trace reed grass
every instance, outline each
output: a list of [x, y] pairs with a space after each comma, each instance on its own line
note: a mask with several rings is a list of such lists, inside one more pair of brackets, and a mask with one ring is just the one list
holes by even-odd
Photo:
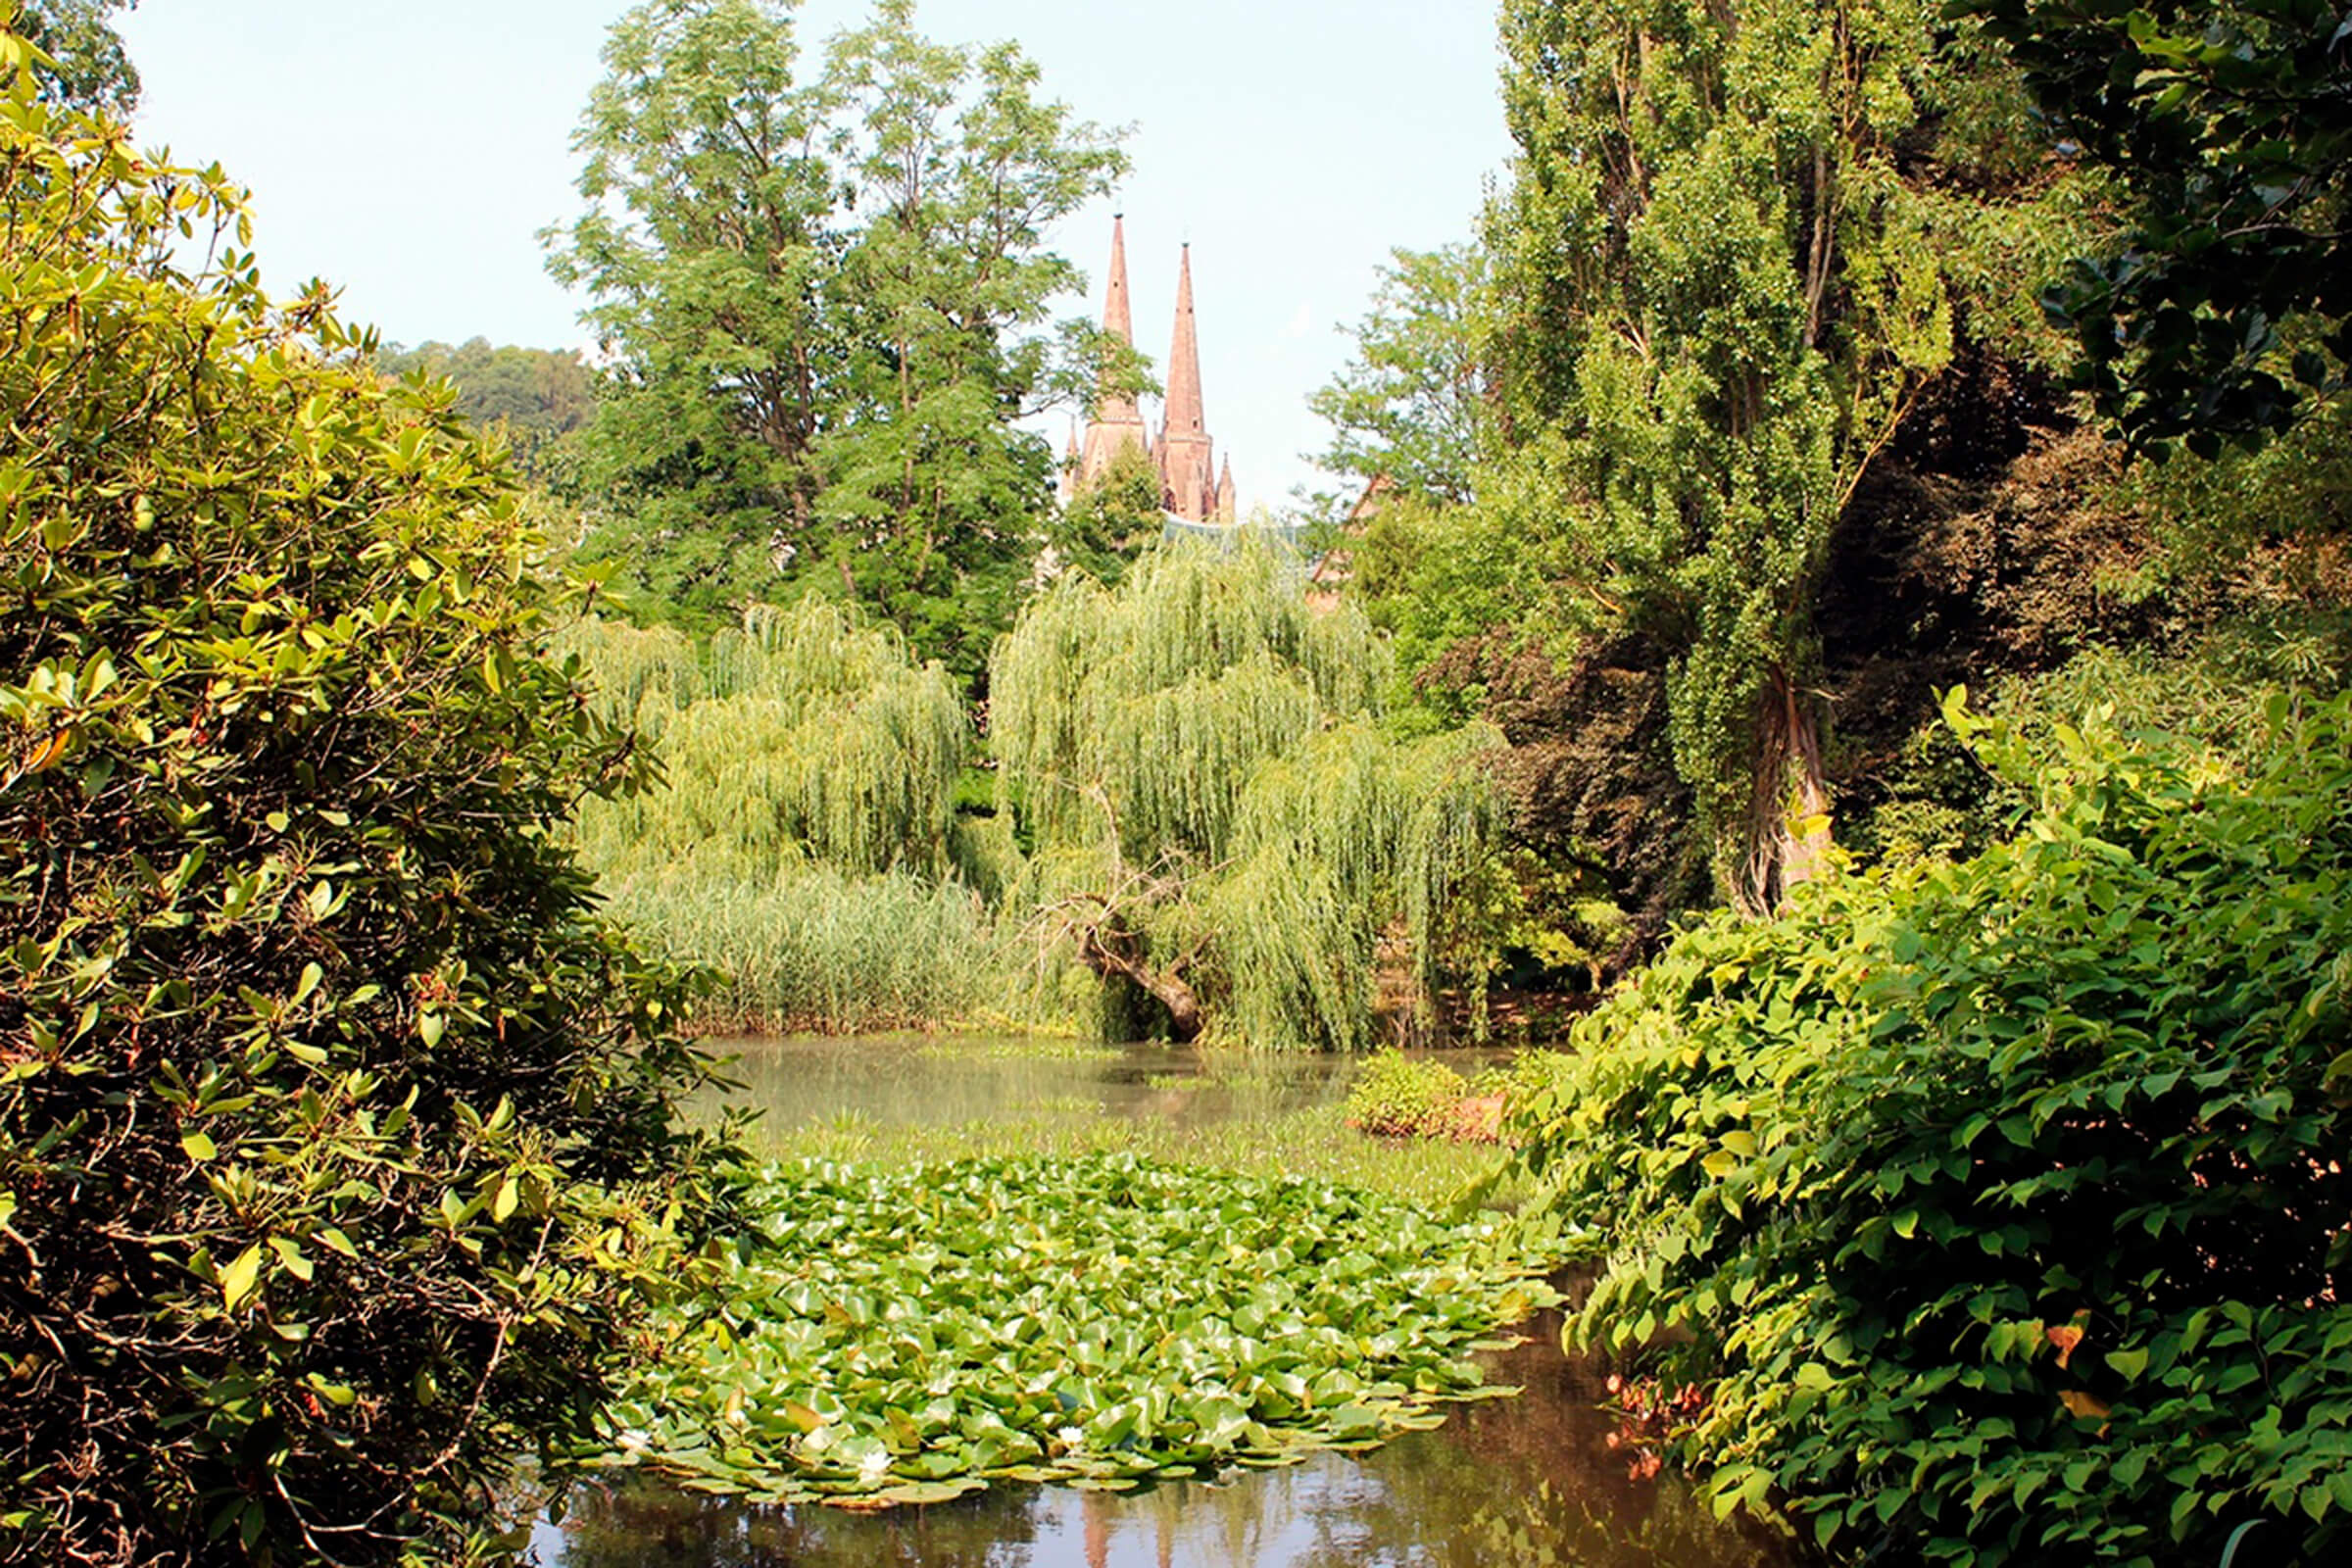
[[1008, 970], [1017, 963], [978, 896], [956, 883], [928, 883], [901, 872], [855, 878], [827, 867], [810, 867], [764, 886], [691, 873], [624, 876], [605, 883], [612, 912], [663, 956], [715, 964], [721, 977], [693, 1019], [704, 1032], [746, 1035], [802, 1032], [841, 1034], [933, 1027], [1002, 1007]]

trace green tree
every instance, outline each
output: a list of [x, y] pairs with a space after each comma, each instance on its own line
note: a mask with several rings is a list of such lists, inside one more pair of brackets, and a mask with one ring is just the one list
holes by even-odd
[[510, 346], [495, 346], [478, 336], [457, 346], [429, 341], [408, 351], [388, 351], [377, 356], [376, 368], [387, 375], [446, 378], [457, 384], [457, 412], [479, 425], [496, 427], [509, 443], [518, 467], [528, 476], [539, 479], [551, 467], [554, 442], [586, 424], [594, 409], [593, 376], [577, 351], [551, 351]]
[[808, 559], [817, 481], [810, 458], [828, 389], [840, 378], [840, 354], [819, 305], [839, 247], [827, 228], [836, 195], [824, 146], [825, 99], [794, 80], [798, 49], [783, 13], [748, 0], [660, 0], [633, 8], [614, 24], [603, 51], [608, 75], [594, 90], [574, 142], [585, 158], [578, 184], [588, 210], [567, 229], [548, 231], [553, 275], [595, 299], [584, 318], [611, 359], [583, 479], [609, 502], [588, 548], [620, 559], [658, 601], [705, 617], [773, 587], [782, 564]]
[[1031, 874], [1044, 945], [1072, 952], [1103, 980], [1150, 995], [1161, 1010], [1154, 1022], [1186, 1041], [1212, 1030], [1254, 1049], [1359, 1049], [1372, 1042], [1375, 969], [1382, 938], [1398, 929], [1411, 955], [1419, 1022], [1432, 1023], [1441, 920], [1458, 880], [1492, 850], [1502, 808], [1477, 758], [1494, 737], [1475, 727], [1400, 745], [1376, 724], [1388, 651], [1353, 605], [1324, 614], [1307, 608], [1288, 557], [1253, 543], [1230, 555], [1180, 543], [1146, 556], [1113, 590], [1073, 572], [1033, 603], [996, 651], [990, 731], [1004, 792], [1037, 846]]
[[140, 76], [109, 20], [117, 12], [135, 8], [137, 0], [25, 0], [20, 8], [0, 2], [0, 25], [6, 25], [13, 8], [15, 30], [50, 59], [36, 89], [46, 101], [85, 110], [102, 110], [124, 117], [135, 107], [141, 92]]
[[1037, 94], [1038, 69], [1012, 45], [947, 47], [917, 34], [908, 0], [883, 0], [869, 25], [835, 38], [814, 80], [799, 84], [789, 8], [746, 0], [651, 0], [616, 24], [580, 139], [589, 213], [556, 240], [555, 272], [597, 297], [589, 318], [618, 362], [589, 443], [592, 478], [616, 488], [618, 517], [604, 540], [657, 592], [697, 615], [806, 585], [858, 597], [898, 624], [919, 651], [973, 678], [1026, 570], [1051, 495], [1051, 451], [1013, 421], [1090, 387], [1092, 332], [1075, 323], [1045, 333], [1048, 300], [1076, 284], [1075, 269], [1043, 246], [1043, 229], [1108, 188], [1127, 166], [1112, 137]]
[[1144, 551], [1161, 539], [1167, 525], [1162, 481], [1150, 457], [1133, 445], [1116, 453], [1102, 473], [1061, 507], [1050, 529], [1050, 538], [1060, 564], [1083, 571], [1106, 585], [1115, 585]]
[[2050, 121], [2091, 160], [2120, 175], [2132, 200], [2125, 230], [2105, 252], [2077, 263], [2072, 280], [2049, 291], [2050, 307], [2082, 339], [2084, 382], [2131, 441], [2158, 453], [2177, 438], [2210, 459], [2228, 440], [2253, 447], [2300, 418], [2314, 395], [2339, 397], [2352, 356], [2352, 13], [2336, 0], [2156, 0], [2129, 6], [2090, 0], [1968, 0], [1963, 7], [2010, 45]]
[[576, 800], [643, 780], [625, 738], [594, 717], [574, 674], [537, 652], [565, 596], [535, 582], [511, 478], [435, 393], [383, 384], [318, 293], [277, 309], [259, 291], [238, 195], [217, 172], [161, 167], [135, 154], [123, 126], [42, 103], [21, 39], [0, 32], [0, 405], [10, 412], [0, 483], [0, 1559], [127, 1565], [471, 1560], [515, 1456], [585, 1432], [675, 1235], [699, 1213], [700, 1143], [678, 1130], [671, 1097], [700, 1080], [699, 1060], [665, 1031], [685, 988], [615, 939], [559, 833]]
[[2006, 78], [1970, 38], [1940, 32], [1931, 0], [1510, 0], [1503, 10], [1506, 115], [1520, 151], [1511, 187], [1492, 208], [1487, 231], [1497, 273], [1496, 360], [1512, 447], [1480, 481], [1518, 531], [1561, 537], [1561, 587], [1588, 624], [1646, 632], [1670, 648], [1673, 754], [1690, 784], [1724, 896], [1761, 906], [1818, 867], [1828, 833], [1814, 604], [1830, 543], [1867, 471], [1966, 335], [1997, 334], [2007, 273], [2035, 260], [2064, 188], [2008, 130]]
[[1488, 270], [1485, 253], [1473, 245], [1454, 245], [1428, 252], [1394, 249], [1392, 266], [1383, 266], [1371, 308], [1353, 330], [1356, 354], [1329, 384], [1310, 395], [1309, 408], [1335, 428], [1334, 440], [1317, 462], [1322, 468], [1369, 483], [1384, 476], [1409, 498], [1454, 503], [1468, 501], [1489, 414], [1488, 377], [1483, 373], [1480, 317]]

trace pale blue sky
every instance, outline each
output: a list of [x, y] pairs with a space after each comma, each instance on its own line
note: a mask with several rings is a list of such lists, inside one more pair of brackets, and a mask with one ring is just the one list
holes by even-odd
[[[1325, 440], [1303, 400], [1345, 361], [1347, 342], [1334, 328], [1360, 316], [1389, 246], [1430, 247], [1469, 235], [1485, 184], [1509, 157], [1495, 87], [1494, 0], [1199, 0], [1151, 6], [1063, 0], [921, 0], [919, 24], [946, 41], [1018, 40], [1041, 65], [1047, 89], [1102, 123], [1132, 123], [1135, 172], [1118, 197], [1071, 223], [1058, 242], [1088, 272], [1097, 310], [1111, 210], [1127, 213], [1139, 346], [1165, 356], [1180, 241], [1192, 240], [1209, 427], [1234, 463], [1245, 505], [1276, 501], [1311, 472], [1298, 457]], [[543, 273], [536, 230], [576, 211], [569, 137], [592, 82], [605, 30], [627, 0], [145, 0], [120, 23], [146, 82], [141, 136], [186, 160], [219, 161], [255, 192], [258, 248], [273, 287], [322, 275], [344, 288], [345, 314], [404, 342], [475, 336], [538, 346], [584, 346], [579, 305]], [[808, 44], [863, 19], [866, 0], [807, 0], [800, 23]]]

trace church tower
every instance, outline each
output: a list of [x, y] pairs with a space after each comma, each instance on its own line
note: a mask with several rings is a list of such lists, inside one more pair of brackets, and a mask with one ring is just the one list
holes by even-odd
[[[1134, 397], [1105, 395], [1080, 441], [1074, 437], [1063, 487], [1064, 503], [1101, 482], [1121, 455], [1132, 449], [1152, 464], [1159, 479], [1165, 511], [1194, 523], [1233, 523], [1237, 510], [1229, 457], [1220, 474], [1213, 443], [1205, 428], [1189, 244], [1183, 250], [1166, 394], [1159, 441], [1152, 442]], [[1114, 217], [1109, 274], [1102, 319], [1102, 330], [1125, 346], [1133, 347], [1132, 312], [1122, 217]]]
[[[1083, 491], [1102, 479], [1121, 452], [1131, 448], [1149, 458], [1152, 452], [1144, 419], [1132, 395], [1105, 396], [1095, 418], [1088, 425], [1078, 452], [1071, 492]], [[1114, 218], [1110, 266], [1102, 322], [1103, 331], [1127, 347], [1133, 346], [1132, 318], [1122, 216]]]

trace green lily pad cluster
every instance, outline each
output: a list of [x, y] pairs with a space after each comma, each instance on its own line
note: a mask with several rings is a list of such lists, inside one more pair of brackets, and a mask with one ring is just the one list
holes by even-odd
[[1313, 1181], [1235, 1176], [1107, 1154], [989, 1158], [891, 1169], [808, 1161], [767, 1168], [753, 1197], [761, 1224], [722, 1262], [720, 1285], [669, 1310], [661, 1357], [611, 1406], [612, 1447], [590, 1464], [655, 1468], [700, 1489], [768, 1499], [875, 1507], [944, 1500], [997, 1480], [1054, 1481], [1113, 1490], [1238, 1465], [1284, 1465], [1317, 1449], [1369, 1447], [1400, 1431], [1439, 1423], [1438, 1403], [1516, 1391], [1488, 1387], [1473, 1352], [1514, 1343], [1496, 1334], [1554, 1298], [1512, 1226], [1493, 1218], [1448, 1224], [1394, 1200]]

